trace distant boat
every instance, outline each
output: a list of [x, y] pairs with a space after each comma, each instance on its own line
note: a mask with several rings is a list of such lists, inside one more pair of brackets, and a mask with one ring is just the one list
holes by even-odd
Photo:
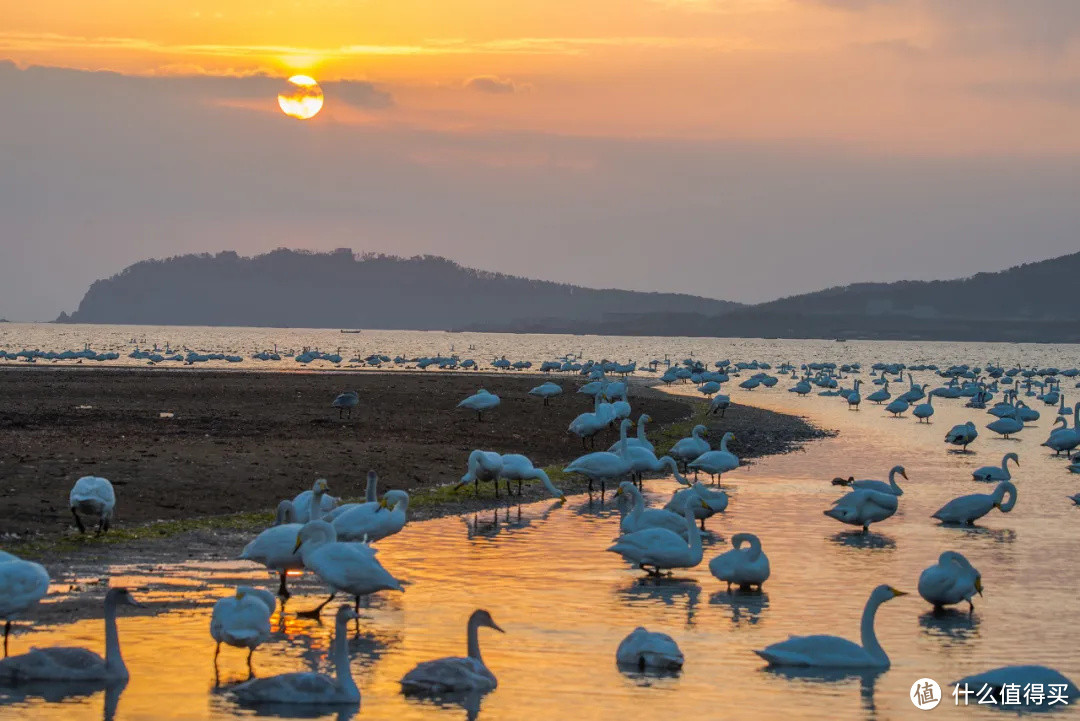
[[362, 333], [362, 330], [345, 330], [343, 329], [339, 331], [344, 334], [358, 334]]
[[835, 342], [841, 342], [839, 343], [847, 342], [847, 339], [845, 338], [839, 337], [835, 339]]

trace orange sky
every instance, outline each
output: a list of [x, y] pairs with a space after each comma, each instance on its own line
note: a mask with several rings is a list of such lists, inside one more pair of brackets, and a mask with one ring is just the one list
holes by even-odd
[[[0, 55], [20, 63], [145, 74], [290, 74], [301, 71], [320, 79], [364, 79], [389, 89], [397, 103], [382, 119], [411, 126], [476, 130], [509, 129], [586, 135], [775, 140], [820, 140], [878, 153], [1052, 153], [1079, 150], [1077, 102], [1059, 102], [1054, 89], [1069, 82], [1078, 54], [1070, 47], [1045, 47], [1016, 31], [1008, 0], [934, 2], [930, 0], [563, 0], [361, 0], [169, 2], [47, 0], [21, 4], [6, 0]], [[506, 93], [462, 92], [470, 77], [494, 77]], [[966, 5], [982, 10], [976, 19], [941, 9]], [[1055, 0], [1034, 0], [1030, 14], [1059, 5]]]

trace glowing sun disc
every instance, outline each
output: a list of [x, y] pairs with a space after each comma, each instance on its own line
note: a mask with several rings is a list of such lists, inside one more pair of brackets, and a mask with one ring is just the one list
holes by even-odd
[[281, 109], [288, 116], [302, 120], [306, 120], [315, 116], [323, 108], [324, 96], [322, 90], [313, 78], [302, 75], [297, 75], [288, 79], [286, 86], [278, 96], [278, 102]]

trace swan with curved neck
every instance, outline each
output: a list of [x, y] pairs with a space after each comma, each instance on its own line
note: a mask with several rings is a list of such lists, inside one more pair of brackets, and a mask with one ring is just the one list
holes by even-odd
[[1000, 466], [985, 466], [978, 469], [972, 473], [974, 480], [990, 482], [1011, 480], [1011, 475], [1008, 469], [1008, 461], [1011, 460], [1019, 467], [1018, 454], [1011, 452], [1004, 455]]
[[973, 595], [982, 595], [983, 588], [980, 574], [964, 555], [954, 551], [945, 551], [939, 556], [938, 563], [924, 570], [920, 576], [918, 586], [918, 592], [925, 600], [934, 605], [935, 609], [965, 601], [969, 603], [969, 611], [973, 611]]
[[507, 481], [507, 493], [510, 494], [510, 480], [518, 480], [518, 495], [521, 495], [522, 483], [525, 480], [538, 479], [552, 497], [561, 501], [566, 501], [564, 493], [553, 485], [547, 473], [542, 469], [536, 468], [528, 457], [520, 454], [503, 454], [502, 459], [502, 467], [499, 476]]
[[884, 584], [875, 588], [866, 602], [860, 624], [861, 645], [840, 637], [828, 635], [794, 636], [785, 641], [754, 651], [772, 666], [789, 666], [800, 667], [886, 669], [890, 666], [890, 659], [878, 641], [874, 627], [875, 616], [879, 607], [884, 603], [906, 593]]
[[908, 480], [905, 468], [900, 465], [896, 465], [889, 471], [887, 483], [879, 480], [834, 480], [834, 485], [839, 485], [848, 486], [854, 489], [861, 490], [869, 490], [901, 496], [903, 495], [903, 491], [896, 481], [896, 476], [899, 475]]
[[[1004, 513], [1010, 512], [1015, 505], [1017, 498], [1017, 490], [1015, 485], [1009, 481], [1001, 481], [991, 494], [973, 494], [959, 497], [952, 500], [931, 516], [948, 524], [965, 524], [972, 525], [975, 521], [989, 513], [993, 508], [997, 508]], [[1009, 500], [1004, 502], [1005, 495], [1009, 495]]]
[[763, 552], [760, 540], [756, 535], [748, 533], [739, 533], [732, 536], [732, 549], [712, 559], [709, 564], [710, 572], [719, 580], [726, 583], [729, 592], [733, 583], [745, 590], [757, 585], [758, 591], [771, 574], [768, 558]]
[[117, 606], [122, 605], [141, 606], [126, 588], [112, 588], [107, 593], [104, 600], [105, 658], [84, 648], [62, 647], [34, 649], [28, 653], [0, 660], [0, 680], [12, 682], [27, 681], [82, 681], [111, 682], [128, 680], [129, 674], [122, 656], [116, 621]]
[[490, 628], [503, 634], [503, 629], [496, 624], [488, 611], [480, 609], [473, 612], [467, 624], [467, 656], [442, 658], [421, 663], [405, 675], [400, 682], [404, 693], [411, 694], [434, 695], [464, 691], [488, 691], [497, 687], [497, 678], [486, 666], [481, 655], [478, 632], [480, 628]]
[[643, 495], [632, 482], [625, 481], [620, 483], [615, 496], [629, 495], [633, 502], [631, 510], [622, 518], [620, 526], [623, 533], [630, 533], [648, 528], [665, 528], [686, 538], [686, 529], [683, 515], [662, 509], [646, 509]]
[[689, 543], [680, 535], [666, 528], [650, 527], [622, 535], [607, 551], [617, 553], [651, 575], [658, 575], [664, 570], [678, 568], [690, 568], [700, 564], [703, 554], [700, 532], [697, 527], [692, 508], [686, 508], [683, 517]]
[[348, 650], [348, 622], [359, 618], [358, 614], [346, 604], [339, 608], [335, 617], [335, 633], [332, 650], [332, 658], [335, 670], [335, 676], [309, 672], [291, 673], [247, 681], [230, 689], [229, 694], [242, 704], [270, 703], [304, 705], [333, 704], [354, 704], [360, 702], [360, 692], [351, 673]]

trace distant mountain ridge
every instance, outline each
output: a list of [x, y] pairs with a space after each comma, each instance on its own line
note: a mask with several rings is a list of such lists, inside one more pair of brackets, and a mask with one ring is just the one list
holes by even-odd
[[280, 249], [251, 258], [229, 251], [138, 262], [113, 277], [93, 283], [74, 313], [60, 316], [59, 322], [129, 324], [204, 325], [400, 329], [452, 329], [472, 325], [511, 327], [541, 315], [567, 324], [597, 322], [610, 312], [693, 309], [706, 314], [721, 314], [740, 304], [690, 295], [587, 288], [466, 268], [439, 256], [419, 256], [408, 259], [378, 254], [357, 255], [345, 248], [326, 253]]

